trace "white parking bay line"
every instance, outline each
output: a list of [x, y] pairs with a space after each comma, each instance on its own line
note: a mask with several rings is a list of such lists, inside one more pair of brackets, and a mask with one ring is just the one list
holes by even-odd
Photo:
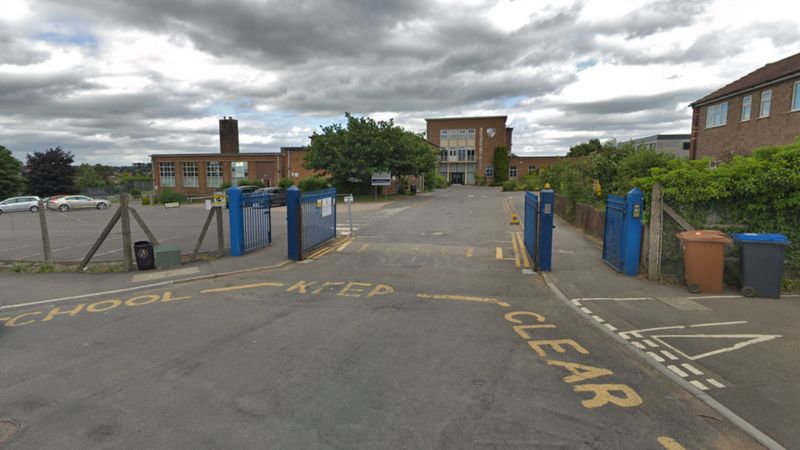
[[657, 361], [661, 363], [663, 363], [665, 360], [655, 353], [653, 352], [646, 352], [650, 357]]
[[684, 363], [680, 365], [687, 370], [695, 375], [703, 375], [703, 372], [688, 363]]
[[640, 343], [635, 341], [631, 341], [631, 344], [638, 348], [642, 350], [644, 350], [647, 348], [642, 344]]
[[602, 323], [606, 321], [605, 320], [596, 315], [593, 315], [592, 318], [598, 322]]
[[709, 389], [708, 388], [707, 386], [706, 386], [701, 382], [697, 380], [691, 380], [690, 383], [699, 389], [704, 391]]
[[717, 388], [724, 388], [725, 386], [725, 385], [712, 378], [708, 378], [706, 381], [710, 384]]
[[647, 339], [643, 339], [643, 342], [649, 346], [654, 348], [658, 348], [659, 346], [653, 342]]
[[613, 331], [617, 331], [617, 328], [614, 326], [608, 323], [604, 323], [604, 326], [610, 330]]
[[674, 365], [668, 365], [667, 368], [683, 378], [688, 377], [688, 374], [676, 366]]
[[587, 314], [592, 314], [592, 311], [585, 307], [580, 307], [581, 311]]
[[668, 351], [666, 350], [661, 350], [660, 352], [669, 359], [672, 360], [677, 360], [680, 359]]

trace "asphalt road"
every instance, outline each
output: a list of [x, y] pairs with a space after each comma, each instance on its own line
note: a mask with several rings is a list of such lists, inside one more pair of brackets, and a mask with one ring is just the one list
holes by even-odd
[[81, 299], [55, 304], [0, 310], [0, 415], [21, 423], [21, 431], [3, 448], [599, 448], [604, 449], [759, 448], [749, 437], [594, 328], [552, 294], [538, 275], [524, 272], [526, 261], [514, 239], [520, 227], [509, 225], [507, 195], [493, 189], [459, 187], [387, 206], [359, 228], [357, 236], [319, 259], [274, 270], [159, 288], [118, 297]]

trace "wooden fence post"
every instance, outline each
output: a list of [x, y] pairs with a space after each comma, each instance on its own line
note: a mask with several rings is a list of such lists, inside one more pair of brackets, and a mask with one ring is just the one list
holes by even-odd
[[653, 186], [650, 209], [649, 240], [648, 265], [648, 278], [651, 280], [658, 280], [660, 276], [661, 255], [663, 224], [663, 196], [662, 187], [658, 182]]
[[43, 246], [44, 258], [46, 264], [51, 264], [52, 261], [51, 256], [51, 246], [49, 236], [49, 232], [46, 220], [46, 214], [45, 206], [41, 198], [38, 201], [38, 211], [40, 224], [40, 228]]
[[122, 234], [123, 256], [124, 259], [123, 264], [125, 271], [132, 271], [132, 240], [130, 223], [129, 204], [129, 199], [128, 195], [123, 193], [120, 197], [120, 215], [122, 226]]

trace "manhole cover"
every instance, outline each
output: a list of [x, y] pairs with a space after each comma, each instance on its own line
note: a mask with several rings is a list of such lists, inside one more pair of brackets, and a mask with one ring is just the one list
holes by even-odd
[[19, 425], [15, 422], [7, 419], [2, 419], [4, 420], [0, 420], [0, 446], [1, 446], [12, 439], [15, 436], [19, 429]]

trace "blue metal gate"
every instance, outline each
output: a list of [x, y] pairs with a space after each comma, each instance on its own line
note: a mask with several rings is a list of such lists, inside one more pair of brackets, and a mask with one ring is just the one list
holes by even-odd
[[300, 213], [299, 217], [300, 227], [300, 243], [301, 257], [328, 240], [336, 236], [336, 189], [319, 190], [300, 194]]
[[538, 259], [537, 260], [538, 222], [538, 196], [532, 192], [526, 192], [525, 197], [524, 222], [524, 242], [525, 248], [529, 255], [530, 260], [534, 262], [534, 268]]
[[623, 263], [624, 245], [623, 234], [625, 206], [625, 199], [621, 197], [609, 194], [606, 204], [605, 223], [603, 245], [603, 261], [619, 272], [623, 270]]
[[553, 222], [554, 204], [554, 192], [549, 189], [543, 189], [538, 194], [531, 192], [526, 192], [525, 198], [524, 221], [524, 245], [536, 271], [543, 272], [551, 272], [552, 264]]
[[244, 251], [248, 252], [268, 245], [272, 242], [271, 227], [271, 214], [269, 194], [265, 191], [248, 193], [242, 195], [242, 205], [244, 232], [243, 241], [244, 247]]

